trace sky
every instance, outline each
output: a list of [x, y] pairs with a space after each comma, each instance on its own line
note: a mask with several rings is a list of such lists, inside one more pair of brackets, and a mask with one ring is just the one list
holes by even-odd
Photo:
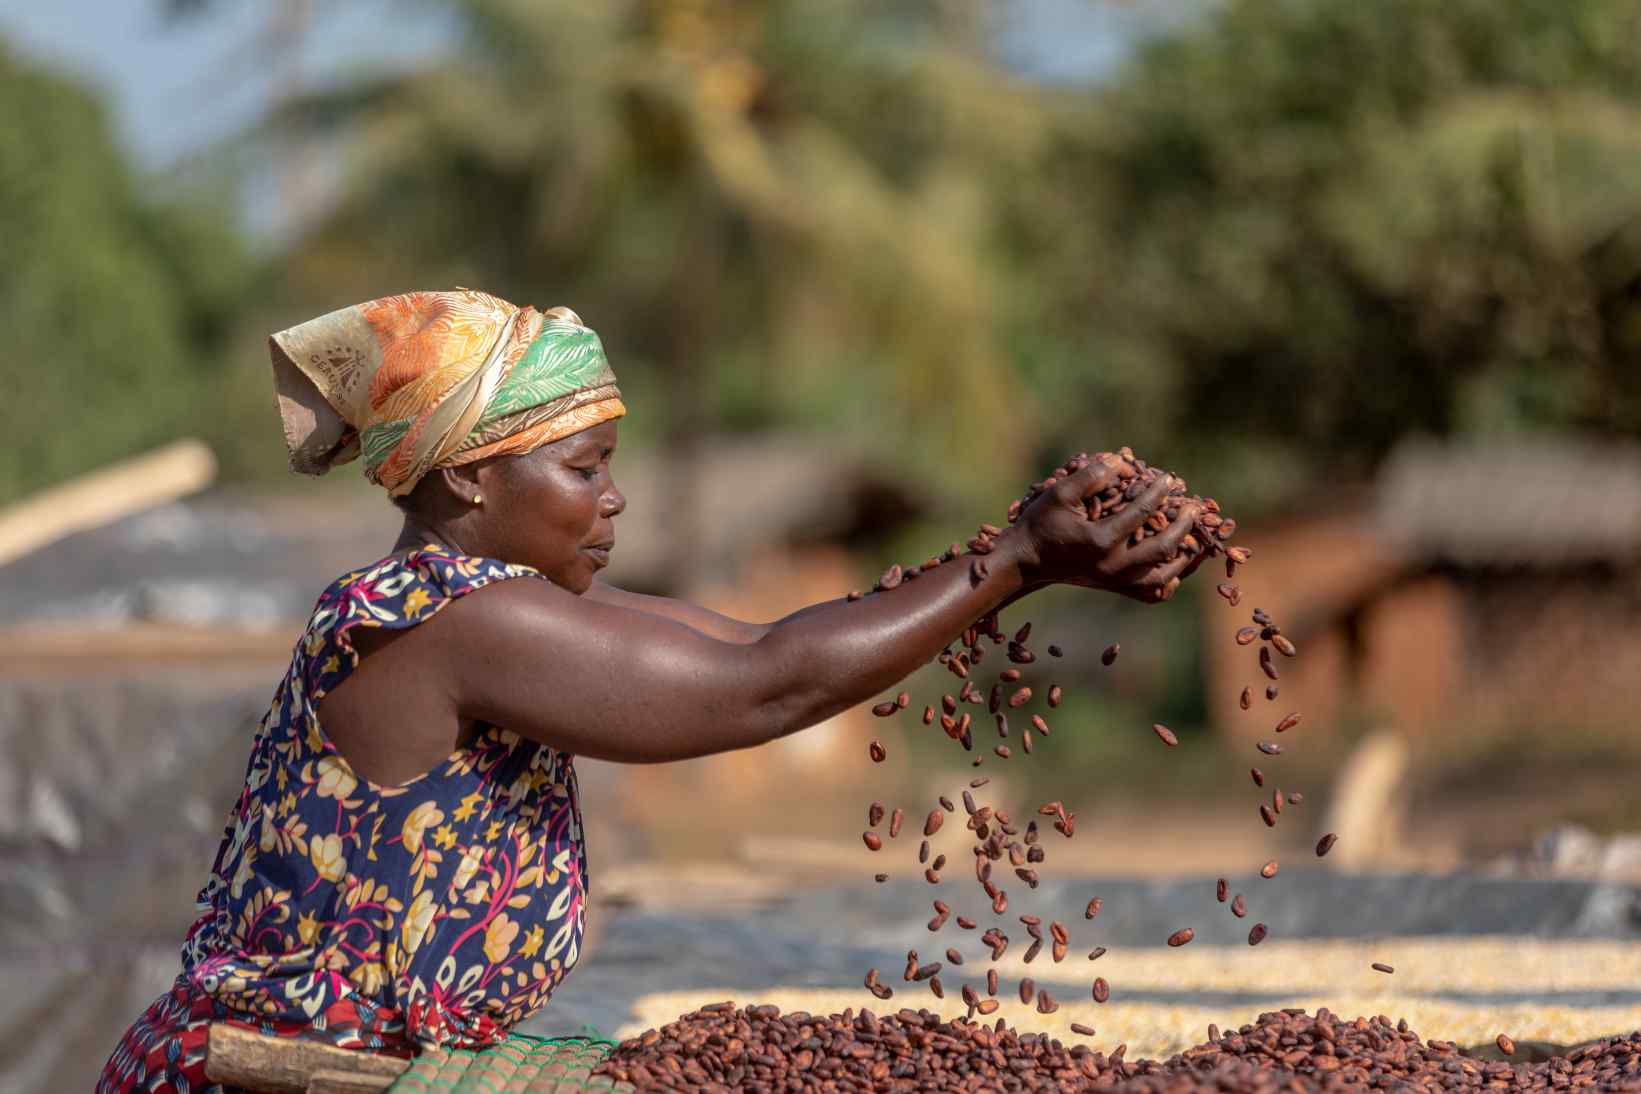
[[[0, 36], [29, 54], [52, 62], [106, 90], [120, 138], [141, 168], [156, 173], [256, 122], [277, 99], [282, 79], [321, 86], [437, 54], [451, 34], [450, 20], [439, 4], [409, 0], [215, 0], [191, 18], [167, 20], [161, 0], [0, 0]], [[1200, 0], [1112, 0], [994, 0], [999, 26], [998, 47], [1002, 56], [1019, 68], [1047, 80], [1085, 79], [1110, 70], [1145, 29], [1171, 22]], [[309, 29], [298, 51], [268, 49], [278, 12], [311, 10]], [[249, 228], [265, 238], [282, 234], [270, 196], [249, 183], [244, 199]], [[273, 63], [294, 65], [289, 72], [274, 71]]]

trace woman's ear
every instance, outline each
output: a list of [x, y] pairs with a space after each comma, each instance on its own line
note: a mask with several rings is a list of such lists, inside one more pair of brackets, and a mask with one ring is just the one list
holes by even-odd
[[468, 505], [475, 504], [473, 500], [476, 496], [482, 496], [483, 492], [478, 480], [478, 466], [474, 463], [437, 468], [443, 490], [447, 494], [460, 505]]

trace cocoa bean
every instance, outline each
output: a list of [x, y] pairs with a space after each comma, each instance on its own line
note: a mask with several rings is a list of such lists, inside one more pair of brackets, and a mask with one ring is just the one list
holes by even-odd
[[1295, 645], [1285, 636], [1278, 634], [1271, 638], [1271, 643], [1279, 652], [1288, 657], [1295, 657], [1297, 652]]
[[1244, 626], [1237, 631], [1235, 635], [1236, 644], [1243, 646], [1249, 645], [1258, 637], [1259, 631], [1259, 627], [1249, 626]]
[[882, 845], [881, 839], [875, 832], [867, 831], [862, 836], [865, 846], [871, 851], [876, 852], [880, 850]]
[[1260, 870], [1260, 876], [1265, 879], [1269, 879], [1275, 876], [1279, 869], [1278, 861], [1272, 860], [1265, 863]]
[[1252, 946], [1256, 946], [1266, 938], [1268, 931], [1265, 923], [1256, 923], [1250, 930], [1248, 937], [1248, 945]]
[[1315, 849], [1317, 857], [1325, 857], [1339, 839], [1335, 833], [1326, 833], [1318, 842]]
[[1194, 937], [1194, 929], [1187, 927], [1176, 931], [1168, 937], [1167, 944], [1171, 947], [1177, 947], [1182, 946], [1190, 942]]
[[1260, 787], [1264, 787], [1264, 778], [1262, 772], [1256, 767], [1250, 769], [1250, 774], [1252, 779], [1256, 786]]
[[1050, 686], [1047, 696], [1047, 702], [1050, 708], [1054, 708], [1058, 706], [1062, 700], [1063, 690], [1059, 685], [1055, 684]]
[[1301, 717], [1300, 713], [1295, 712], [1287, 715], [1275, 725], [1275, 732], [1279, 733], [1283, 733], [1299, 724]]
[[1153, 731], [1160, 740], [1167, 746], [1171, 748], [1178, 746], [1179, 742], [1177, 737], [1167, 726], [1157, 723], [1152, 726]]
[[1283, 747], [1279, 744], [1275, 742], [1266, 742], [1262, 741], [1256, 745], [1257, 749], [1262, 753], [1273, 756], [1280, 755], [1283, 751]]
[[1028, 685], [1020, 688], [1010, 695], [1007, 701], [1008, 705], [1011, 709], [1017, 708], [1030, 701], [1032, 694], [1032, 690]]
[[869, 743], [869, 755], [873, 763], [882, 763], [886, 757], [886, 752], [883, 745], [875, 739]]
[[1251, 687], [1245, 687], [1240, 695], [1239, 704], [1242, 710], [1246, 710], [1250, 709], [1252, 701], [1252, 691]]
[[1109, 999], [1109, 986], [1107, 981], [1103, 977], [1093, 980], [1091, 993], [1094, 1003], [1105, 1004]]
[[1216, 898], [1218, 902], [1225, 903], [1227, 899], [1228, 889], [1228, 880], [1222, 877], [1217, 880], [1216, 887]]
[[1371, 964], [1371, 968], [1376, 971], [1387, 974], [1394, 974], [1394, 967], [1384, 963], [1376, 962]]
[[869, 807], [868, 814], [868, 827], [875, 827], [882, 821], [885, 811], [883, 804], [874, 800]]
[[897, 838], [901, 829], [904, 818], [904, 810], [898, 807], [893, 810], [890, 821], [889, 834], [891, 838]]
[[1246, 913], [1246, 904], [1244, 896], [1240, 893], [1235, 895], [1231, 904], [1231, 910], [1234, 916], [1238, 918], [1243, 918]]
[[872, 713], [878, 717], [887, 717], [893, 715], [899, 709], [894, 701], [886, 701], [875, 705], [872, 709]]
[[1117, 658], [1120, 652], [1120, 644], [1113, 643], [1102, 652], [1101, 659], [1102, 664], [1108, 667], [1112, 665]]
[[1274, 827], [1276, 823], [1276, 818], [1274, 813], [1268, 805], [1262, 804], [1259, 808], [1260, 815], [1267, 827]]

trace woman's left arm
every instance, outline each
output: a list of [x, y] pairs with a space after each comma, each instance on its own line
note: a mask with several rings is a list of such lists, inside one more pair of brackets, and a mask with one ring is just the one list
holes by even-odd
[[[778, 624], [801, 616], [823, 604], [809, 606], [773, 623], [752, 623], [738, 620], [684, 600], [631, 592], [606, 584], [595, 579], [583, 595], [588, 599], [671, 619], [717, 640], [743, 645], [756, 642]], [[1032, 585], [1023, 588], [1006, 599], [998, 610], [1011, 604], [1038, 586]]]

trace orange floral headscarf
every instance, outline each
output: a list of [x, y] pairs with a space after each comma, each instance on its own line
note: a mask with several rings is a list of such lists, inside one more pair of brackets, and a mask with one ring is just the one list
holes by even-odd
[[348, 307], [278, 333], [270, 338], [276, 393], [293, 470], [316, 475], [363, 455], [366, 476], [396, 496], [406, 495], [429, 470], [497, 455], [518, 454], [626, 413], [599, 337], [568, 308], [523, 309], [483, 292], [463, 289], [449, 292], [411, 292]]

